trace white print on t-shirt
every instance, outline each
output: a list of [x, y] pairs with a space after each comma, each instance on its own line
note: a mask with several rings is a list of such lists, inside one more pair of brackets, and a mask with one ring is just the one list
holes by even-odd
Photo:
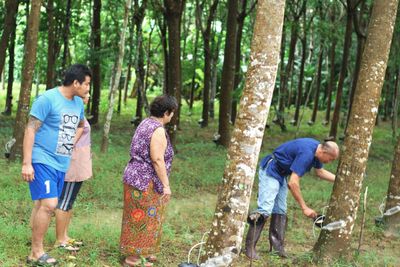
[[75, 114], [71, 113], [61, 113], [61, 117], [59, 129], [57, 145], [56, 150], [56, 154], [66, 156], [71, 156], [73, 149], [74, 144], [73, 143], [79, 121], [79, 116]]

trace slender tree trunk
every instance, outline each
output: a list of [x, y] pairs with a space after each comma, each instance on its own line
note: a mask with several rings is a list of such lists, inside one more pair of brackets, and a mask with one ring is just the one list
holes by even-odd
[[177, 129], [179, 125], [179, 121], [181, 104], [181, 89], [182, 85], [181, 68], [181, 58], [180, 35], [181, 18], [183, 10], [185, 4], [185, 0], [164, 0], [164, 4], [166, 8], [166, 13], [165, 15], [168, 27], [168, 75], [167, 94], [175, 96], [178, 103], [178, 109], [174, 115], [170, 123], [170, 127], [168, 127], [169, 136], [170, 136], [172, 144], [176, 144], [176, 139]]
[[10, 38], [11, 33], [13, 30], [15, 24], [19, 1], [15, 0], [6, 0], [5, 5], [5, 11], [4, 24], [2, 33], [0, 41], [0, 74], [3, 73], [5, 63], [6, 53], [6, 52]]
[[120, 79], [123, 60], [124, 56], [125, 46], [125, 32], [127, 27], [129, 14], [131, 7], [131, 0], [126, 0], [124, 8], [124, 17], [123, 24], [120, 31], [120, 36], [119, 47], [116, 64], [115, 63], [116, 68], [116, 72], [113, 77], [114, 81], [110, 84], [112, 84], [109, 104], [105, 122], [104, 124], [104, 128], [101, 147], [101, 152], [103, 153], [107, 152], [108, 148], [109, 139], [109, 135], [111, 123], [114, 107], [115, 98], [114, 96], [118, 88]]
[[357, 37], [357, 52], [354, 73], [350, 95], [349, 102], [348, 115], [346, 121], [346, 129], [349, 120], [349, 116], [351, 111], [352, 105], [352, 103], [354, 99], [354, 95], [357, 83], [360, 70], [360, 67], [361, 59], [364, 48], [366, 36], [366, 32], [367, 22], [364, 22], [363, 17], [365, 10], [366, 3], [367, 2], [363, 1], [361, 9], [359, 12], [359, 16], [357, 16], [357, 13], [354, 13], [354, 20], [353, 20], [356, 31]]
[[[214, 19], [218, 2], [218, 0], [214, 0], [214, 1], [210, 7], [209, 13], [207, 19], [205, 28], [202, 32], [203, 39], [204, 59], [204, 77], [203, 100], [203, 107], [202, 114], [201, 127], [208, 127], [209, 110], [209, 106], [211, 82], [211, 60], [212, 56], [210, 43], [211, 35], [211, 24]], [[197, 11], [198, 14], [196, 19], [200, 20], [198, 24], [199, 24], [201, 29], [203, 29], [201, 19], [201, 8], [198, 4]]]
[[[5, 109], [3, 113], [5, 115], [11, 115], [12, 111], [12, 100], [13, 98], [12, 93], [14, 78], [14, 74], [15, 54], [15, 50], [16, 28], [16, 21], [14, 21], [14, 27], [11, 33], [9, 46], [8, 49], [9, 53], [8, 70], [7, 91], [6, 100], [6, 104]], [[4, 78], [4, 71], [3, 73], [3, 85], [5, 81]]]
[[[293, 121], [291, 123], [296, 126], [299, 119], [300, 112], [300, 108], [302, 103], [303, 94], [302, 92], [303, 90], [304, 72], [306, 58], [307, 44], [306, 39], [306, 35], [305, 33], [302, 39], [301, 38], [302, 46], [302, 55], [300, 69], [299, 79], [297, 91], [296, 103], [296, 107]], [[306, 21], [303, 22], [306, 23]]]
[[237, 24], [238, 0], [228, 0], [228, 10], [227, 29], [224, 53], [224, 60], [222, 72], [221, 83], [220, 101], [219, 114], [219, 123], [218, 132], [220, 136], [219, 143], [225, 147], [228, 147], [231, 135], [230, 132], [231, 114], [232, 92], [234, 84], [235, 68], [235, 54], [236, 48], [237, 28]]
[[[193, 70], [192, 77], [190, 93], [189, 108], [190, 112], [192, 111], [194, 102], [194, 95], [196, 87], [196, 78], [197, 60], [198, 42], [199, 36], [199, 32], [198, 25], [197, 27], [196, 25], [195, 34], [195, 38], [193, 46], [194, 46], [193, 59], [193, 67], [192, 65]], [[197, 25], [197, 21], [196, 24]]]
[[334, 85], [335, 79], [335, 58], [336, 52], [335, 54], [336, 44], [336, 39], [334, 39], [331, 45], [329, 58], [330, 64], [330, 71], [329, 80], [327, 88], [327, 102], [326, 100], [327, 105], [326, 106], [325, 125], [329, 124], [330, 120], [330, 116], [332, 100], [332, 93]]
[[46, 90], [53, 88], [55, 85], [55, 65], [56, 61], [55, 48], [55, 30], [54, 7], [54, 1], [52, 0], [48, 0], [47, 4], [48, 28], [48, 40], [47, 61], [46, 84]]
[[391, 86], [390, 88], [392, 74], [390, 70], [390, 68], [388, 68], [386, 72], [385, 79], [386, 83], [384, 84], [383, 93], [383, 98], [380, 100], [383, 101], [383, 116], [382, 121], [387, 121], [389, 116], [390, 116], [390, 105], [392, 101], [393, 98], [391, 96]]
[[[286, 89], [287, 83], [284, 87], [283, 83], [287, 81], [284, 62], [285, 62], [286, 42], [286, 29], [285, 24], [284, 22], [283, 29], [281, 46], [280, 55], [280, 74], [279, 93], [278, 98], [279, 96], [278, 105], [278, 109], [276, 112], [276, 118], [272, 121], [275, 123], [279, 125], [281, 129], [282, 132], [286, 132], [287, 130], [285, 123], [285, 118], [284, 114], [285, 108], [285, 103], [287, 100], [287, 91]], [[285, 18], [285, 23], [286, 21], [286, 16]]]
[[321, 43], [320, 47], [320, 51], [318, 61], [317, 79], [317, 83], [314, 98], [314, 104], [312, 116], [310, 121], [309, 124], [314, 124], [316, 119], [318, 108], [319, 99], [320, 91], [322, 76], [321, 74], [322, 70], [323, 52], [323, 47]]
[[101, 0], [94, 0], [93, 5], [92, 31], [93, 52], [93, 56], [91, 60], [92, 66], [92, 79], [93, 89], [91, 97], [92, 99], [92, 104], [91, 113], [92, 117], [89, 122], [93, 125], [98, 123], [99, 117], [99, 109], [101, 93], [101, 57], [100, 53], [101, 47], [101, 21], [100, 19], [102, 4]]
[[[245, 87], [240, 104], [240, 113], [236, 121], [230, 145], [222, 184], [220, 188], [217, 204], [209, 236], [205, 246], [207, 251], [202, 260], [207, 262], [210, 266], [231, 266], [232, 260], [237, 257], [241, 249], [242, 238], [245, 227], [245, 220], [250, 202], [251, 193], [260, 149], [272, 98], [279, 61], [279, 52], [281, 41], [284, 12], [285, 0], [259, 0], [258, 3], [252, 43], [250, 60]], [[225, 263], [221, 265], [215, 264], [219, 259]], [[269, 42], [265, 42], [268, 37]]]
[[396, 79], [394, 91], [393, 108], [392, 128], [392, 134], [393, 138], [396, 138], [397, 134], [398, 116], [399, 98], [399, 87], [400, 81], [399, 83], [400, 77], [400, 68], [398, 68], [396, 72]]
[[[400, 209], [400, 136], [398, 136], [397, 144], [395, 148], [389, 184], [386, 201], [385, 213], [388, 213], [388, 210], [398, 207], [396, 208]], [[390, 215], [384, 216], [385, 225], [386, 227], [385, 232], [385, 236], [390, 237], [388, 236], [400, 237], [400, 212], [397, 212]]]
[[211, 79], [211, 83], [210, 102], [210, 106], [209, 110], [210, 118], [214, 119], [215, 115], [215, 106], [214, 106], [216, 95], [218, 85], [219, 86], [218, 81], [219, 83], [218, 77], [218, 73], [219, 69], [218, 68], [219, 54], [222, 41], [222, 34], [218, 34], [216, 45], [214, 41], [213, 44], [213, 54], [211, 64], [211, 69], [212, 67], [211, 74], [212, 72]]
[[71, 10], [71, 0], [67, 0], [66, 8], [65, 23], [63, 35], [63, 42], [64, 46], [63, 49], [62, 64], [62, 68], [63, 70], [66, 69], [69, 55], [69, 36], [70, 30]]
[[132, 59], [134, 55], [133, 51], [134, 51], [134, 25], [134, 16], [132, 16], [132, 19], [130, 24], [128, 20], [129, 35], [128, 44], [129, 50], [128, 59], [127, 70], [126, 79], [124, 85], [123, 92], [124, 90], [124, 95], [123, 99], [124, 105], [126, 105], [128, 96], [128, 90], [132, 74], [131, 70], [132, 66]]
[[234, 83], [233, 92], [234, 92], [232, 100], [231, 109], [231, 120], [232, 124], [234, 124], [236, 119], [237, 113], [237, 108], [238, 100], [235, 93], [239, 90], [240, 90], [239, 86], [241, 79], [241, 72], [240, 68], [241, 64], [241, 45], [243, 34], [244, 20], [246, 16], [246, 12], [247, 0], [242, 0], [241, 2], [242, 4], [241, 11], [238, 16], [237, 21], [238, 21], [237, 30], [236, 44], [235, 67]]
[[11, 150], [10, 160], [14, 160], [18, 157], [22, 157], [22, 147], [25, 127], [29, 111], [30, 104], [31, 90], [36, 59], [37, 48], [38, 44], [38, 33], [40, 18], [40, 14], [41, 0], [31, 0], [31, 10], [28, 19], [27, 34], [24, 54], [21, 86], [18, 104], [18, 108], [15, 122], [13, 135], [16, 141]]
[[330, 136], [336, 139], [341, 109], [341, 104], [343, 93], [343, 88], [344, 82], [347, 72], [348, 59], [351, 45], [351, 38], [352, 32], [353, 18], [352, 9], [348, 6], [347, 15], [347, 21], [345, 33], [345, 37], [343, 49], [343, 56], [342, 61], [337, 90], [336, 100], [335, 103], [335, 107], [332, 121], [329, 136]]
[[169, 80], [168, 82], [169, 76], [168, 78], [169, 60], [168, 46], [167, 31], [167, 24], [166, 19], [159, 19], [158, 22], [160, 32], [160, 36], [163, 50], [164, 61], [163, 78], [163, 93], [166, 94], [171, 94], [168, 92], [168, 88]]
[[143, 28], [142, 26], [145, 15], [145, 12], [147, 4], [147, 0], [143, 0], [139, 7], [139, 0], [134, 0], [134, 22], [136, 30], [136, 48], [135, 73], [137, 84], [137, 100], [135, 121], [138, 122], [142, 121], [143, 117], [143, 108], [145, 105], [146, 93], [144, 90], [144, 78], [145, 74], [144, 65], [143, 35]]
[[378, 109], [380, 95], [384, 79], [397, 11], [398, 0], [376, 0], [374, 4], [368, 30], [368, 34], [361, 63], [361, 67], [348, 127], [346, 133], [336, 174], [336, 178], [327, 214], [326, 226], [333, 222], [337, 222], [341, 225], [340, 229], [328, 230], [322, 230], [318, 240], [314, 247], [315, 258], [321, 260], [328, 258], [335, 259], [341, 256], [348, 256], [351, 252], [351, 239], [359, 204], [359, 199], [364, 177], [372, 135]]

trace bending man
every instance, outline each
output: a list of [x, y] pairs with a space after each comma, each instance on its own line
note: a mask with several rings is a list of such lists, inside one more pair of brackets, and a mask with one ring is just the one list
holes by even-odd
[[259, 259], [256, 250], [256, 246], [266, 221], [269, 216], [271, 217], [269, 232], [270, 251], [275, 250], [280, 257], [287, 257], [284, 247], [285, 226], [287, 219], [286, 213], [287, 209], [287, 193], [289, 189], [302, 210], [304, 215], [313, 219], [318, 215], [315, 211], [307, 206], [302, 196], [300, 188], [300, 178], [314, 166], [317, 177], [334, 183], [335, 175], [323, 168], [323, 164], [331, 162], [338, 158], [339, 154], [339, 149], [337, 143], [329, 141], [320, 144], [317, 140], [310, 138], [300, 138], [285, 143], [276, 148], [272, 154], [268, 155], [261, 160], [259, 172], [259, 189], [257, 203], [259, 207], [248, 216], [248, 222], [250, 226], [246, 237], [245, 252], [246, 256], [252, 259]]

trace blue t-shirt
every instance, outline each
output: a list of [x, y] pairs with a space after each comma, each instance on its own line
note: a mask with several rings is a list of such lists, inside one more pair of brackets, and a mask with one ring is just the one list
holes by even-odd
[[313, 167], [317, 169], [322, 169], [323, 165], [315, 156], [316, 149], [320, 143], [316, 140], [311, 138], [300, 138], [285, 143], [276, 148], [272, 154], [267, 156], [262, 159], [260, 164], [261, 168], [266, 169], [267, 174], [275, 178], [281, 183], [282, 183], [287, 176], [294, 172], [301, 177]]
[[59, 171], [65, 172], [69, 169], [70, 159], [73, 148], [73, 142], [79, 122], [84, 119], [84, 107], [82, 99], [76, 96], [71, 100], [64, 97], [57, 87], [47, 91], [38, 97], [33, 103], [30, 113], [30, 115], [40, 120], [43, 124], [36, 133], [32, 153], [32, 163], [40, 163], [48, 165]]

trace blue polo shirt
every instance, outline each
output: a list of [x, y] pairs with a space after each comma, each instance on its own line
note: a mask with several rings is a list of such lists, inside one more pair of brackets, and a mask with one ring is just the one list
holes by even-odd
[[285, 178], [294, 172], [301, 177], [313, 167], [320, 170], [324, 165], [315, 157], [316, 150], [320, 142], [311, 138], [299, 138], [285, 143], [276, 148], [272, 154], [268, 155], [261, 160], [260, 166], [262, 169], [266, 169], [267, 174], [275, 178], [282, 184]]
[[36, 133], [32, 153], [32, 163], [40, 163], [48, 165], [57, 170], [65, 173], [69, 169], [70, 159], [73, 148], [73, 142], [79, 122], [84, 119], [84, 106], [81, 97], [74, 96], [72, 100], [65, 98], [61, 93], [57, 87], [45, 92], [35, 100], [30, 111], [30, 115], [40, 120], [43, 123]]

